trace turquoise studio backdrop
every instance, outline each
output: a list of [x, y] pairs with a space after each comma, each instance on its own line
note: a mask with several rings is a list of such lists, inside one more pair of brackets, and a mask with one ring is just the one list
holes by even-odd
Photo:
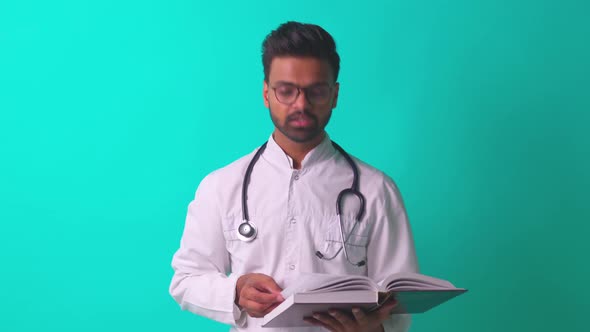
[[321, 24], [335, 36], [342, 59], [340, 101], [327, 131], [349, 152], [390, 174], [400, 187], [411, 220], [422, 272], [450, 280], [471, 292], [414, 319], [411, 331], [587, 331], [590, 237], [590, 134], [590, 5], [587, 0], [375, 1], [156, 1], [53, 1], [1, 0], [0, 13], [0, 331], [227, 331], [228, 326], [182, 311], [167, 293], [172, 273], [170, 261], [179, 244], [187, 207], [200, 180], [208, 173], [248, 153], [268, 138], [273, 126], [260, 96], [263, 80], [259, 46], [266, 34], [287, 19]]

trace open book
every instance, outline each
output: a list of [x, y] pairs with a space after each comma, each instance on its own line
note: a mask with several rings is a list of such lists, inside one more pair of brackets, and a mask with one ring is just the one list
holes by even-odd
[[304, 274], [281, 292], [285, 300], [263, 318], [262, 327], [282, 327], [311, 326], [302, 319], [311, 316], [316, 312], [326, 312], [330, 309], [337, 309], [349, 311], [354, 307], [358, 307], [368, 311], [378, 310], [388, 300], [395, 299], [398, 303], [394, 309], [392, 314], [409, 313], [422, 313], [446, 301], [467, 291], [466, 289], [456, 288], [448, 281], [414, 273], [396, 273], [377, 284], [366, 276], [345, 276], [321, 274]]

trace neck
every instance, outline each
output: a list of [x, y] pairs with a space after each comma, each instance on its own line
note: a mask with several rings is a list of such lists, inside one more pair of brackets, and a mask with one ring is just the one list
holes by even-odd
[[277, 144], [293, 161], [293, 169], [300, 169], [302, 161], [309, 152], [321, 143], [325, 136], [325, 131], [310, 141], [301, 143], [292, 141], [283, 135], [276, 128], [273, 137]]

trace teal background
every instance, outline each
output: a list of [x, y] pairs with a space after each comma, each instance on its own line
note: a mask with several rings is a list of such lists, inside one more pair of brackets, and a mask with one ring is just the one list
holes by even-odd
[[267, 2], [127, 1], [0, 1], [0, 331], [227, 331], [227, 326], [181, 311], [168, 293], [171, 257], [178, 246], [187, 206], [201, 178], [247, 153], [267, 139], [273, 127], [261, 99], [262, 75], [259, 46], [267, 33], [288, 19], [319, 23], [335, 36], [342, 59], [340, 101], [328, 128], [330, 135], [351, 153], [392, 175], [403, 192], [413, 229], [422, 272], [448, 279], [471, 292], [414, 319], [412, 331], [587, 331], [590, 215], [588, 188], [590, 184], [590, 46], [589, 1], [490, 1], [271, 1]]

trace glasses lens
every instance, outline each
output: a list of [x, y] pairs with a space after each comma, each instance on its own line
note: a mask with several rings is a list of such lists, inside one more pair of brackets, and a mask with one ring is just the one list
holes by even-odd
[[275, 88], [275, 92], [276, 96], [279, 101], [279, 102], [287, 104], [293, 103], [296, 99], [298, 95], [298, 88], [292, 85], [280, 85]]
[[308, 101], [313, 105], [322, 105], [328, 103], [330, 99], [331, 93], [331, 89], [330, 85], [326, 84], [321, 84], [312, 86], [305, 88], [300, 88], [294, 85], [288, 84], [282, 84], [274, 87], [275, 95], [279, 102], [286, 104], [291, 104], [295, 102], [299, 95], [300, 90], [303, 90]]
[[318, 85], [310, 87], [306, 90], [306, 94], [308, 99], [311, 104], [317, 105], [321, 105], [327, 103], [330, 99], [330, 85]]

